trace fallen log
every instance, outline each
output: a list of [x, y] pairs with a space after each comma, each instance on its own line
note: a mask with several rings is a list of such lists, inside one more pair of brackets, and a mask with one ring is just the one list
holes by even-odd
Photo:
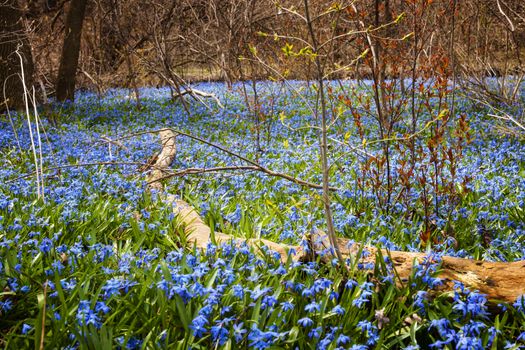
[[181, 98], [185, 96], [185, 95], [189, 95], [193, 97], [198, 100], [200, 100], [200, 98], [198, 97], [210, 98], [214, 100], [220, 108], [224, 109], [224, 106], [216, 95], [192, 88], [188, 88], [178, 93], [174, 93], [172, 96], [173, 99]]
[[[434, 276], [440, 278], [442, 283], [438, 291], [452, 291], [456, 280], [472, 291], [476, 290], [486, 295], [489, 300], [496, 302], [503, 302], [514, 303], [520, 296], [525, 294], [525, 261], [507, 262], [491, 262], [445, 256], [441, 256], [439, 268]], [[337, 238], [344, 259], [364, 264], [371, 263], [375, 264], [378, 256], [388, 257], [395, 274], [397, 284], [403, 284], [409, 281], [421, 264], [428, 262], [429, 256], [425, 253], [394, 251], [367, 246], [362, 246], [347, 239]], [[328, 239], [320, 232], [306, 236], [306, 245], [292, 246], [261, 239], [243, 239], [219, 232], [214, 232], [213, 236], [216, 244], [227, 243], [234, 241], [238, 244], [245, 242], [256, 249], [260, 249], [264, 246], [279, 254], [284, 263], [290, 258], [296, 261], [311, 260], [316, 252], [325, 252], [323, 260], [332, 260], [333, 257]], [[212, 238], [212, 232], [210, 227], [206, 225], [195, 209], [186, 202], [171, 194], [163, 193], [165, 200], [172, 203], [174, 211], [178, 216], [184, 226], [187, 242], [201, 249], [205, 249]], [[163, 148], [156, 158], [156, 161], [146, 179], [150, 187], [158, 191], [163, 192], [163, 186], [161, 182], [165, 173], [175, 158], [176, 152], [176, 134], [167, 128], [159, 132]]]

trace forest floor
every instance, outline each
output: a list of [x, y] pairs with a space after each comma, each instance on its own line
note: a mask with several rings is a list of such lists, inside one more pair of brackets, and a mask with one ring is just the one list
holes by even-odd
[[[305, 234], [326, 228], [320, 191], [260, 172], [231, 169], [247, 164], [232, 152], [274, 171], [317, 184], [321, 183], [317, 121], [312, 114], [316, 91], [303, 82], [274, 83], [260, 82], [257, 99], [239, 83], [229, 90], [223, 83], [199, 83], [196, 88], [217, 95], [224, 109], [208, 98], [204, 104], [188, 97], [185, 104], [171, 101], [168, 89], [141, 89], [140, 105], [128, 90], [112, 90], [101, 96], [91, 93], [78, 94], [75, 104], [54, 105], [42, 112], [38, 129], [32, 116], [30, 129], [23, 113], [0, 119], [0, 290], [0, 345], [14, 349], [43, 345], [47, 348], [212, 348], [429, 349], [514, 349], [525, 348], [525, 297], [510, 303], [493, 300], [458, 283], [452, 292], [438, 292], [441, 279], [434, 277], [443, 256], [506, 262], [525, 260], [525, 142], [517, 137], [501, 134], [485, 108], [458, 95], [454, 117], [441, 107], [437, 97], [429, 98], [417, 126], [417, 137], [409, 136], [411, 115], [402, 111], [389, 140], [390, 186], [387, 179], [383, 137], [370, 104], [370, 85], [335, 84], [330, 92], [330, 150], [332, 201], [336, 234], [356, 242], [392, 250], [427, 253], [428, 259], [417, 265], [409, 281], [400, 286], [387, 260], [380, 256], [376, 264], [354, 264], [346, 274], [338, 263], [282, 261], [269, 251], [262, 255], [246, 245], [210, 243], [205, 251], [187, 247], [184, 228], [169, 202], [145, 184], [148, 160], [161, 149], [156, 130], [168, 127], [181, 132], [176, 139], [177, 152], [171, 171], [181, 173], [164, 180], [164, 192], [179, 196], [194, 207], [213, 230], [244, 239], [259, 238], [299, 246]], [[60, 121], [57, 127], [47, 122], [47, 117]], [[210, 172], [200, 170], [220, 167], [229, 169]], [[415, 143], [416, 156], [409, 154]], [[36, 166], [43, 169], [37, 178]]]

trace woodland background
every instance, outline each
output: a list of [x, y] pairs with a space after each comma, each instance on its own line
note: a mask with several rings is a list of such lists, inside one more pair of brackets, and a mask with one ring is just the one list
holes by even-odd
[[[134, 87], [152, 85], [179, 87], [186, 81], [203, 80], [222, 80], [229, 83], [239, 80], [262, 79], [310, 79], [315, 76], [314, 64], [302, 39], [308, 38], [308, 29], [293, 12], [302, 9], [302, 2], [262, 0], [233, 1], [225, 0], [189, 0], [173, 1], [151, 0], [69, 0], [39, 0], [31, 1], [1, 0], [0, 5], [0, 57], [3, 61], [0, 71], [0, 80], [4, 80], [14, 72], [19, 72], [19, 58], [13, 53], [19, 43], [23, 43], [27, 79], [31, 79], [44, 98], [55, 95], [60, 81], [65, 85], [102, 92], [111, 87]], [[350, 2], [318, 1], [310, 3], [319, 40], [334, 39], [322, 49], [324, 67], [332, 67], [325, 78], [372, 79], [379, 82], [386, 78], [411, 78], [437, 76], [468, 77], [469, 84], [480, 88], [482, 77], [522, 74], [525, 49], [525, 4], [519, 0], [375, 0]], [[16, 105], [21, 86], [17, 79], [7, 79], [6, 90], [14, 89], [10, 100]], [[68, 88], [57, 97], [63, 100], [72, 98], [72, 89]], [[502, 98], [493, 93], [485, 91], [492, 98]], [[333, 14], [321, 15], [331, 7]], [[61, 64], [64, 70], [59, 80]]]

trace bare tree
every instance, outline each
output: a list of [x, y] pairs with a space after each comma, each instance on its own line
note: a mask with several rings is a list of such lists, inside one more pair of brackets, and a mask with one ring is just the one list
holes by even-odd
[[71, 2], [66, 21], [64, 43], [62, 48], [62, 52], [56, 86], [56, 96], [59, 101], [74, 100], [75, 84], [80, 52], [81, 38], [82, 28], [86, 10], [87, 0], [72, 0]]
[[[456, 50], [461, 62], [461, 74], [460, 85], [469, 92], [469, 97], [474, 103], [484, 105], [491, 110], [490, 115], [494, 116], [495, 129], [506, 134], [523, 134], [525, 119], [525, 100], [521, 93], [521, 88], [525, 79], [524, 57], [525, 41], [525, 5], [522, 1], [504, 0], [496, 0], [494, 4], [469, 2], [465, 5], [466, 11], [469, 16], [462, 42], [468, 44], [458, 46]], [[504, 121], [503, 125], [497, 122]]]
[[[0, 110], [7, 108], [21, 109], [24, 104], [24, 91], [21, 72], [23, 68], [27, 87], [32, 85], [33, 63], [31, 48], [24, 27], [22, 13], [17, 0], [0, 0]], [[22, 65], [17, 52], [19, 52], [23, 60]]]

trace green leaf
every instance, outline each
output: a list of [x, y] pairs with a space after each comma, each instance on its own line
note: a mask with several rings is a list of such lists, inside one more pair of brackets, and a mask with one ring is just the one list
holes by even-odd
[[44, 293], [42, 292], [37, 295], [37, 303], [38, 309], [39, 311], [35, 320], [35, 342], [34, 344], [35, 350], [39, 350], [43, 334], [42, 333], [42, 321], [45, 316], [44, 314], [46, 302], [46, 297]]
[[281, 51], [286, 55], [284, 56], [289, 57], [294, 55], [293, 49], [293, 45], [289, 43], [286, 43], [281, 49]]
[[178, 313], [179, 316], [183, 326], [186, 332], [189, 332], [189, 325], [191, 321], [189, 314], [188, 316], [188, 311], [182, 299], [179, 295], [176, 295], [174, 299], [175, 299], [176, 306]]

